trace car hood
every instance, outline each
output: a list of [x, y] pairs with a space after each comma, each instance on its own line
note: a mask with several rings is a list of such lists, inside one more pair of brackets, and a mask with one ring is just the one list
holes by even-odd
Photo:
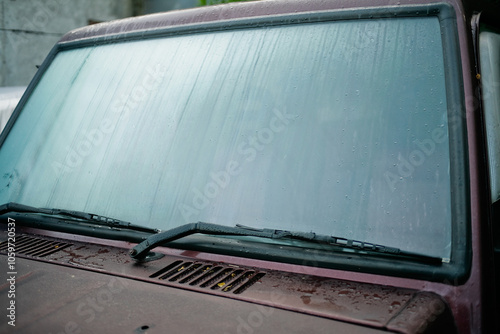
[[[14, 330], [20, 333], [46, 332], [51, 333], [163, 333], [167, 332], [242, 333], [271, 332], [275, 333], [312, 332], [371, 333], [387, 331], [407, 333], [440, 331], [445, 326], [449, 329], [453, 322], [447, 304], [437, 295], [421, 291], [342, 280], [241, 265], [232, 261], [206, 261], [198, 252], [188, 251], [178, 255], [168, 254], [168, 248], [159, 248], [166, 256], [154, 261], [137, 263], [129, 258], [127, 247], [103, 245], [87, 241], [78, 241], [35, 235], [16, 235], [15, 271], [7, 271], [7, 280], [0, 285], [0, 298], [4, 312], [14, 302], [14, 323], [1, 322], [0, 331]], [[7, 234], [0, 235], [0, 268], [8, 268], [9, 263]]]

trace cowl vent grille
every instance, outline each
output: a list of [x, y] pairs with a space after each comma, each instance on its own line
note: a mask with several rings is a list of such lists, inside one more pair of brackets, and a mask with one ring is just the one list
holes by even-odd
[[149, 276], [151, 278], [156, 278], [160, 280], [165, 280], [171, 282], [176, 282], [180, 284], [186, 284], [190, 286], [196, 286], [213, 290], [219, 290], [223, 292], [230, 292], [236, 294], [240, 294], [261, 279], [266, 274], [252, 269], [248, 269], [239, 267], [231, 267], [212, 263], [188, 262], [178, 260]]
[[[16, 236], [14, 242], [11, 241], [11, 246], [14, 246], [15, 252], [17, 254], [40, 257], [44, 257], [50, 255], [70, 246], [71, 244], [63, 242], [47, 240], [28, 236], [24, 235], [19, 235], [21, 236]], [[7, 240], [0, 243], [0, 252], [7, 252], [9, 247], [9, 242]]]

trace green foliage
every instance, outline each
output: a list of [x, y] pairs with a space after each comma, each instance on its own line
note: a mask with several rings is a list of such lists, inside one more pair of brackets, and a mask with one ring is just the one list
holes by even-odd
[[248, 1], [250, 0], [199, 0], [198, 2], [199, 6], [213, 5], [218, 4], [234, 2]]

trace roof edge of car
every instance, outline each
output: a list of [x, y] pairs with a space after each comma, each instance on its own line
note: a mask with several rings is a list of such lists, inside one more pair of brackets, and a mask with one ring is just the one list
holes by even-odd
[[325, 11], [388, 6], [398, 7], [408, 5], [415, 5], [439, 3], [457, 4], [461, 0], [337, 0], [333, 1], [323, 0], [256, 0], [223, 4], [211, 6], [205, 6], [146, 15], [121, 19], [83, 27], [70, 31], [61, 38], [59, 43], [64, 43], [106, 36], [113, 36], [130, 33], [143, 32], [177, 26], [182, 26], [219, 21], [228, 21], [237, 19], [284, 15], [301, 12]]

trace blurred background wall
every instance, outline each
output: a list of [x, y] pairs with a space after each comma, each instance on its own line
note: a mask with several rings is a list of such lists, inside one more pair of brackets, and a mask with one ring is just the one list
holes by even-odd
[[27, 86], [36, 72], [37, 66], [41, 64], [55, 43], [67, 32], [73, 29], [90, 24], [128, 17], [163, 11], [187, 8], [197, 6], [199, 2], [198, 0], [0, 0], [0, 87], [11, 86]]

